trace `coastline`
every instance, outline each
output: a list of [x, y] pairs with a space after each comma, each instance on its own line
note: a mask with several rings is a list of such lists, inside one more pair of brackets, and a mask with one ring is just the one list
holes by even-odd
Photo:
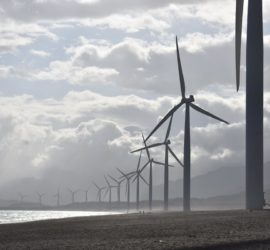
[[188, 213], [178, 212], [169, 212], [167, 213], [159, 212], [139, 214], [138, 213], [115, 215], [95, 216], [46, 220], [13, 224], [4, 224], [0, 225], [0, 249], [267, 249], [270, 245], [270, 211], [268, 210], [251, 212], [243, 210], [230, 210], [226, 211], [200, 211]]

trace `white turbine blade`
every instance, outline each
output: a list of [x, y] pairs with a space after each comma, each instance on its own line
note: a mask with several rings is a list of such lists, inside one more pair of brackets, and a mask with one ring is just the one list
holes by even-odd
[[145, 140], [146, 142], [158, 128], [178, 109], [184, 104], [184, 101], [181, 101], [181, 102], [172, 108], [161, 120], [155, 127], [147, 137]]
[[[165, 163], [164, 163], [157, 161], [153, 160], [153, 164], [154, 162], [155, 164], [165, 166]], [[174, 167], [174, 166], [169, 164], [168, 166], [170, 167]]]
[[235, 50], [236, 68], [236, 83], [237, 91], [239, 90], [240, 82], [240, 73], [241, 55], [241, 48], [242, 32], [242, 28], [243, 10], [244, 0], [236, 0], [236, 13], [235, 32]]
[[139, 169], [141, 160], [142, 152], [141, 150], [140, 153], [140, 154], [137, 166], [137, 171]]
[[126, 174], [118, 168], [116, 169], [124, 176], [126, 176]]
[[106, 177], [105, 175], [104, 177], [106, 182], [109, 187], [110, 185], [110, 184], [107, 178]]
[[94, 182], [92, 182], [95, 186], [98, 190], [99, 188], [99, 186]]
[[143, 132], [142, 133], [142, 137], [143, 141], [147, 154], [148, 160], [150, 160], [150, 153], [148, 148], [144, 137]]
[[149, 160], [141, 169], [139, 172], [141, 173], [147, 166], [150, 162]]
[[212, 118], [227, 124], [229, 124], [228, 122], [222, 119], [217, 116], [210, 113], [211, 112], [206, 111], [203, 109], [192, 103], [189, 103], [190, 106], [195, 110]]
[[144, 181], [146, 185], [149, 185], [147, 181], [145, 180], [141, 174], [139, 174], [139, 177]]
[[166, 134], [165, 138], [165, 142], [166, 142], [170, 134], [173, 117], [173, 114], [172, 114], [170, 119]]
[[103, 196], [104, 199], [108, 193], [110, 188], [108, 187], [106, 190], [106, 191]]
[[178, 66], [179, 76], [181, 91], [182, 98], [185, 98], [185, 83], [183, 73], [180, 57], [180, 54], [178, 44], [178, 40], [176, 35], [176, 40], [177, 56], [177, 60]]
[[157, 147], [165, 144], [164, 143], [164, 142], [161, 143], [157, 143], [149, 145], [146, 147], [141, 148], [130, 152], [133, 153], [141, 151], [140, 152], [143, 150], [146, 150], [146, 148], [150, 149], [149, 148]]
[[134, 182], [138, 177], [139, 176], [138, 173], [137, 174], [132, 181], [133, 184]]
[[184, 167], [183, 163], [182, 163], [172, 150], [169, 145], [168, 148], [168, 149], [171, 154], [179, 164], [183, 167]]
[[108, 175], [111, 179], [117, 183], [119, 182], [115, 179], [115, 178], [110, 175]]

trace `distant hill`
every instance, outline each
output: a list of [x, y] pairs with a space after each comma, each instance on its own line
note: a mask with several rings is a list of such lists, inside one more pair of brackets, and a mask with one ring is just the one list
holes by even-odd
[[[244, 193], [245, 189], [245, 171], [244, 167], [223, 167], [218, 169], [196, 177], [192, 178], [191, 183], [191, 196], [195, 198], [207, 198], [219, 196], [236, 195], [234, 194]], [[183, 191], [183, 183], [182, 179], [175, 181], [170, 181], [169, 185], [170, 193], [170, 198], [177, 198], [182, 197]], [[264, 165], [264, 175], [265, 179], [264, 184], [266, 192], [270, 197], [270, 161]], [[163, 191], [164, 187], [163, 184], [153, 187], [154, 199], [163, 199]], [[148, 190], [144, 189], [144, 193], [142, 197], [147, 199], [147, 191]]]
[[[225, 206], [224, 202], [227, 204], [232, 204], [237, 207], [243, 206], [244, 202], [245, 180], [245, 171], [244, 167], [223, 167], [202, 175], [192, 178], [191, 189], [191, 193], [193, 198], [192, 203], [202, 206], [204, 204], [207, 206], [211, 204], [214, 206], [220, 206], [217, 204], [222, 204]], [[170, 191], [169, 193], [173, 204], [179, 207], [183, 193], [183, 180], [178, 180], [176, 181], [170, 181], [169, 185]], [[37, 190], [40, 184], [37, 179], [28, 179], [24, 181], [16, 183], [10, 183], [10, 186], [6, 187], [6, 190], [23, 190], [24, 193], [28, 194], [27, 190]], [[33, 200], [28, 200], [29, 202], [22, 204], [15, 200], [8, 200], [0, 199], [0, 207], [23, 209], [29, 207], [38, 209], [40, 205]], [[265, 164], [264, 172], [265, 180], [264, 184], [265, 190], [265, 196], [268, 202], [270, 202], [270, 162]], [[163, 194], [164, 186], [162, 184], [153, 187], [153, 199], [163, 201]], [[44, 204], [55, 206], [55, 198], [51, 195], [55, 190], [46, 192], [48, 193], [45, 198]], [[88, 205], [83, 205], [83, 202], [77, 202], [79, 203], [63, 205], [62, 208], [69, 209], [77, 209], [77, 207], [88, 209]], [[146, 185], [141, 185], [141, 195], [140, 193], [141, 200], [148, 201], [148, 189]], [[135, 183], [132, 184], [131, 197], [133, 202], [135, 198]], [[126, 201], [125, 192], [125, 186], [123, 183], [121, 192], [122, 194], [121, 200]], [[70, 199], [69, 193], [65, 191], [66, 197], [61, 203], [66, 204]], [[83, 201], [85, 197], [77, 197], [77, 201]], [[51, 202], [47, 202], [46, 198], [51, 196]], [[96, 208], [95, 201], [90, 206]], [[43, 186], [50, 188], [50, 185], [47, 184]], [[93, 188], [94, 197], [96, 196], [96, 192]], [[116, 197], [114, 192], [113, 200], [115, 201]], [[32, 199], [37, 199], [34, 193]], [[89, 200], [94, 200], [94, 198], [89, 198]], [[82, 191], [80, 195], [84, 195]]]

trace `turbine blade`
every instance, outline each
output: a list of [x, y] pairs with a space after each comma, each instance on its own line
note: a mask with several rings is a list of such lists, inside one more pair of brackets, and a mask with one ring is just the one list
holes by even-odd
[[207, 111], [206, 111], [203, 109], [192, 103], [189, 103], [190, 106], [195, 110], [208, 116], [214, 119], [218, 120], [227, 124], [229, 124], [228, 122], [212, 114]]
[[147, 166], [150, 162], [149, 160], [140, 170], [139, 172], [141, 173]]
[[139, 169], [141, 160], [142, 151], [140, 151], [140, 154], [137, 166], [137, 171]]
[[144, 181], [146, 185], [149, 185], [147, 181], [143, 178], [143, 177], [139, 172], [139, 177]]
[[[160, 162], [153, 160], [153, 164], [154, 162], [155, 164], [165, 166], [165, 163]], [[170, 167], [174, 167], [174, 166], [169, 164], [168, 166]]]
[[236, 0], [236, 13], [235, 32], [235, 50], [236, 68], [236, 85], [237, 91], [239, 90], [240, 82], [240, 73], [241, 55], [241, 48], [242, 32], [242, 28], [243, 10], [244, 0]]
[[179, 164], [183, 167], [184, 167], [183, 163], [182, 163], [172, 150], [169, 145], [168, 148], [168, 149], [171, 154]]
[[146, 151], [147, 152], [148, 160], [150, 160], [150, 155], [149, 150], [146, 143], [143, 133], [142, 131], [142, 137]]
[[130, 152], [132, 153], [139, 152], [140, 151], [141, 153], [141, 151], [146, 149], [146, 148], [150, 149], [149, 148], [157, 147], [165, 144], [164, 143], [164, 142], [160, 143], [156, 143], [151, 145], [149, 145], [146, 147], [141, 148]]
[[172, 121], [173, 119], [173, 114], [172, 114], [170, 119], [166, 134], [165, 141], [166, 142], [170, 134]]
[[133, 184], [134, 182], [138, 177], [138, 173], [132, 181]]
[[122, 176], [120, 177], [119, 178], [119, 182], [121, 182], [126, 179], [127, 179], [127, 176]]
[[146, 141], [150, 138], [155, 131], [168, 119], [172, 114], [184, 104], [184, 101], [181, 101], [181, 102], [172, 108], [161, 120], [155, 127], [147, 137], [145, 140]]
[[129, 173], [129, 176], [127, 177], [128, 181], [130, 179], [135, 175], [136, 175], [137, 172], [132, 172], [134, 173]]
[[118, 183], [118, 182], [115, 178], [108, 174], [108, 175], [111, 179], [117, 183]]
[[123, 176], [119, 178], [126, 177], [126, 174], [118, 168], [117, 169], [122, 175]]
[[185, 98], [185, 83], [182, 69], [179, 50], [178, 44], [178, 40], [176, 35], [176, 40], [177, 56], [177, 61], [178, 65], [179, 77], [181, 90], [182, 98]]
[[104, 177], [105, 179], [107, 184], [108, 184], [109, 187], [110, 185], [110, 184], [107, 178], [106, 177], [105, 175]]
[[137, 171], [133, 171], [128, 173], [125, 175], [128, 177], [130, 177], [137, 173]]
[[109, 191], [109, 186], [106, 190], [106, 191], [103, 196], [103, 198], [105, 198]]
[[164, 163], [153, 160], [153, 164], [154, 162], [155, 164], [164, 166], [166, 164]]
[[99, 186], [94, 182], [92, 182], [95, 186], [98, 190], [99, 188]]

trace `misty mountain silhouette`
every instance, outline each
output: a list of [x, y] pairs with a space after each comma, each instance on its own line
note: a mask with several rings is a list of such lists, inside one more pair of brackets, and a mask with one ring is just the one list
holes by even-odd
[[[245, 168], [244, 167], [223, 167], [199, 176], [192, 178], [192, 186], [191, 193], [193, 198], [204, 198], [209, 201], [217, 202], [220, 200], [235, 200], [239, 199], [244, 202], [245, 178]], [[12, 191], [13, 196], [8, 199], [4, 199], [0, 196], [0, 207], [6, 207], [13, 203], [17, 203], [19, 199], [16, 195], [17, 190], [22, 190], [25, 194], [29, 194], [29, 197], [25, 200], [32, 202], [37, 202], [37, 198], [35, 194], [32, 194], [32, 200], [30, 190], [35, 190], [42, 186], [45, 193], [47, 190], [47, 196], [51, 201], [51, 205], [55, 205], [55, 200], [51, 194], [55, 193], [55, 189], [49, 186], [49, 182], [33, 178], [27, 178], [8, 185], [1, 188], [2, 193], [8, 191]], [[169, 185], [170, 189], [170, 199], [182, 197], [183, 191], [183, 183], [181, 179], [176, 181], [170, 181]], [[265, 181], [264, 185], [266, 194], [265, 195], [267, 200], [270, 201], [270, 161], [264, 164], [264, 173]], [[162, 184], [153, 186], [153, 200], [163, 200], [164, 185]], [[148, 189], [146, 185], [142, 185], [141, 192], [141, 200], [148, 200]], [[65, 195], [65, 204], [70, 203], [70, 197], [66, 190], [63, 190], [63, 195]], [[121, 191], [121, 200], [125, 201], [124, 193], [125, 185], [123, 185]], [[78, 197], [78, 202], [84, 202], [84, 195], [82, 192], [80, 197]], [[134, 190], [135, 186], [132, 186], [132, 201], [134, 201]], [[96, 195], [93, 188], [93, 196], [88, 200], [94, 200]], [[44, 204], [48, 204], [46, 198]], [[48, 186], [48, 190], [44, 189]], [[18, 198], [16, 202], [14, 198]], [[115, 202], [115, 197], [112, 198]]]
[[[192, 185], [191, 192], [191, 196], [194, 198], [207, 198], [219, 196], [236, 195], [234, 194], [244, 193], [245, 189], [245, 170], [244, 166], [242, 167], [223, 167], [205, 174], [194, 177], [191, 181]], [[182, 197], [183, 189], [183, 183], [182, 179], [175, 181], [170, 181], [169, 188], [170, 186], [170, 198]], [[264, 186], [267, 195], [270, 188], [270, 162], [264, 163], [264, 175], [265, 181]], [[163, 199], [163, 184], [155, 186], [153, 193], [154, 199]], [[142, 196], [143, 200], [147, 198], [147, 189]]]

